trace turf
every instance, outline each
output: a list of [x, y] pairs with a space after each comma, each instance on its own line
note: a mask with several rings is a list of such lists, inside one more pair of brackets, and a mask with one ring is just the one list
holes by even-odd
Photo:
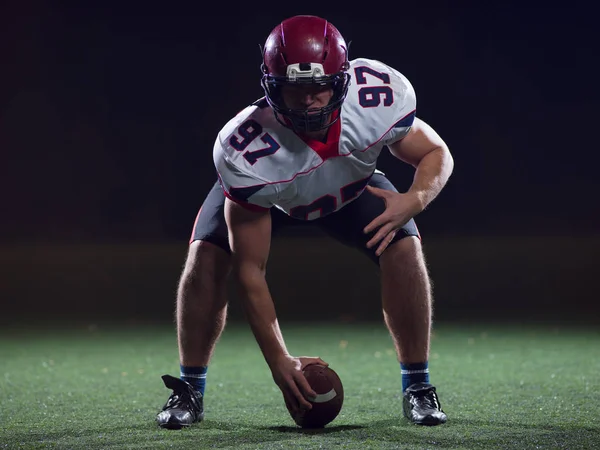
[[342, 411], [336, 420], [322, 431], [303, 431], [294, 425], [247, 326], [230, 324], [223, 335], [208, 374], [204, 423], [178, 432], [158, 429], [153, 418], [168, 396], [159, 375], [179, 373], [175, 336], [172, 326], [78, 327], [63, 330], [3, 331], [0, 337], [0, 448], [139, 449], [178, 448], [223, 448], [250, 449], [311, 448], [486, 449], [600, 449], [600, 380], [600, 332], [596, 330], [539, 326], [437, 325], [432, 345], [431, 380], [436, 385], [450, 422], [440, 427], [420, 427], [409, 424], [401, 417], [400, 374], [389, 337], [381, 324], [300, 325], [283, 323], [283, 328], [290, 351], [297, 355], [318, 355], [330, 363], [344, 381], [346, 397]]

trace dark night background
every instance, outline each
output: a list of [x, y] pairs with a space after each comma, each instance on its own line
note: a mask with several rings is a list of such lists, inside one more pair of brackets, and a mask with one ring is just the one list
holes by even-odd
[[[265, 3], [257, 9], [215, 5], [215, 13], [200, 5], [87, 3], [77, 6], [51, 1], [25, 2], [4, 2], [0, 12], [1, 69], [0, 126], [2, 217], [0, 224], [0, 290], [4, 321], [49, 318], [171, 319], [177, 279], [184, 260], [188, 237], [198, 208], [215, 179], [211, 148], [217, 132], [232, 115], [261, 96], [259, 47], [276, 23], [293, 14], [317, 14], [330, 20], [351, 43], [350, 56], [380, 59], [409, 77], [417, 92], [417, 115], [432, 125], [448, 144], [455, 158], [455, 173], [438, 199], [417, 219], [434, 279], [438, 317], [529, 320], [596, 320], [600, 315], [596, 285], [600, 247], [598, 194], [600, 189], [597, 126], [600, 104], [597, 83], [598, 30], [592, 12], [571, 3], [569, 7], [535, 7], [507, 1], [500, 6], [450, 7], [448, 2], [400, 2], [353, 9], [350, 4], [289, 6]], [[313, 317], [316, 306], [326, 304], [320, 318], [380, 317], [377, 278], [370, 264], [361, 256], [315, 233], [304, 237], [291, 232], [274, 243], [269, 274], [275, 300], [283, 317]], [[383, 151], [379, 166], [401, 190], [409, 187], [413, 171]], [[349, 282], [362, 279], [361, 287]]]

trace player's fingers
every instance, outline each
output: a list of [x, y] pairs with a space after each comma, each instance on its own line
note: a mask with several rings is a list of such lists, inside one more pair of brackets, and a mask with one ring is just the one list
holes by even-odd
[[389, 191], [369, 185], [367, 185], [366, 188], [370, 193], [379, 197], [384, 198], [388, 196]]
[[300, 407], [307, 410], [312, 408], [312, 405], [305, 399], [310, 398], [316, 398], [317, 394], [310, 386], [308, 382], [302, 372], [296, 372], [294, 376], [296, 392], [298, 396], [298, 400]]
[[290, 413], [290, 414], [294, 419], [296, 421], [303, 418], [306, 413], [307, 412], [303, 409], [299, 408], [297, 403], [295, 399], [291, 401], [285, 396], [284, 395], [284, 400], [287, 408]]
[[381, 256], [381, 255], [389, 245], [392, 241], [396, 234], [397, 230], [393, 230], [384, 238], [382, 242], [378, 248], [376, 252], [376, 256]]
[[389, 219], [385, 212], [384, 212], [371, 221], [363, 230], [366, 235], [382, 225], [386, 223]]
[[393, 225], [390, 221], [388, 223], [381, 227], [378, 231], [367, 243], [367, 248], [371, 248], [377, 244], [379, 242], [385, 239], [389, 234], [392, 231]]
[[303, 417], [307, 410], [306, 408], [300, 406], [298, 400], [294, 394], [290, 390], [286, 388], [284, 395], [284, 399], [286, 406], [292, 417], [296, 420]]
[[295, 400], [291, 394], [287, 392], [287, 390], [282, 391], [282, 392], [284, 399], [284, 400], [286, 407], [292, 416], [295, 416], [298, 412], [297, 402]]

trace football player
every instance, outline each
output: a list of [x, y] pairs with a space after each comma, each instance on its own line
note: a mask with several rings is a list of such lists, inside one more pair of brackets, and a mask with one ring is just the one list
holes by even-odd
[[[348, 60], [348, 46], [339, 31], [325, 19], [313, 16], [295, 16], [281, 22], [269, 35], [263, 48], [262, 85], [266, 96], [239, 112], [218, 132], [213, 153], [218, 179], [198, 213], [178, 291], [177, 324], [181, 377], [163, 375], [163, 382], [173, 392], [156, 419], [161, 427], [178, 429], [202, 420], [204, 390], [208, 365], [225, 323], [227, 301], [225, 296], [226, 278], [231, 269], [241, 289], [241, 299], [255, 337], [290, 412], [297, 415], [311, 408], [309, 399], [315, 395], [301, 372], [309, 364], [327, 364], [317, 357], [294, 357], [287, 351], [265, 276], [272, 234], [286, 225], [309, 224], [317, 226], [336, 239], [365, 253], [381, 268], [382, 306], [385, 321], [395, 345], [402, 384], [404, 415], [415, 424], [436, 425], [446, 422], [435, 388], [430, 382], [428, 364], [430, 345], [432, 294], [418, 230], [413, 218], [427, 207], [447, 183], [455, 164], [446, 144], [429, 125], [416, 116], [416, 96], [410, 81], [400, 72], [379, 61], [363, 58]], [[414, 181], [408, 191], [401, 194], [376, 166], [378, 156], [385, 146], [399, 160], [415, 167]]]

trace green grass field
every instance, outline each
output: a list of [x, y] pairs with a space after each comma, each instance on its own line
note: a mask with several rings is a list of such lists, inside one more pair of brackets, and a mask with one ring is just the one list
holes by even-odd
[[401, 414], [400, 373], [387, 332], [382, 324], [306, 325], [281, 324], [291, 353], [298, 355], [318, 355], [330, 363], [344, 381], [345, 401], [339, 417], [322, 431], [303, 431], [294, 425], [247, 326], [230, 324], [222, 337], [208, 375], [205, 405], [206, 419], [202, 424], [182, 431], [161, 430], [153, 420], [169, 394], [160, 377], [163, 373], [179, 374], [175, 334], [171, 326], [82, 327], [59, 331], [3, 331], [0, 338], [0, 448], [122, 449], [195, 448], [278, 449], [282, 448], [365, 449], [373, 448], [432, 449], [600, 449], [600, 331], [591, 329], [437, 324], [430, 363], [431, 380], [436, 386], [449, 423], [436, 427], [420, 427], [408, 424]]

